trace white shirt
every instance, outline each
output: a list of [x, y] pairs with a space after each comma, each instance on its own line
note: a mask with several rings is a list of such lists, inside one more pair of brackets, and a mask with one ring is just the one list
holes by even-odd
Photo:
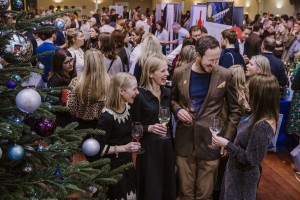
[[184, 39], [186, 39], [186, 36], [190, 34], [189, 33], [186, 29], [182, 28], [180, 28], [178, 32], [178, 44], [182, 44]]
[[71, 47], [69, 48], [68, 49], [69, 53], [70, 52], [72, 56], [76, 61], [76, 65], [75, 65], [77, 73], [77, 76], [81, 76], [83, 72], [84, 68], [84, 53], [82, 49], [81, 48], [77, 49], [76, 49], [72, 47]]
[[130, 58], [129, 63], [130, 61], [129, 65], [130, 63], [129, 73], [134, 74], [135, 66], [137, 62], [138, 58], [141, 54], [142, 49], [142, 45], [140, 44], [138, 44], [134, 49], [130, 55]]
[[244, 55], [244, 49], [245, 41], [243, 42], [240, 41], [240, 39], [238, 39], [239, 45], [239, 51], [242, 56]]
[[111, 26], [106, 24], [104, 25], [101, 27], [100, 26], [100, 31], [101, 33], [106, 32], [111, 33], [116, 29]]
[[163, 29], [162, 32], [159, 32], [158, 29], [155, 33], [155, 37], [160, 41], [168, 41], [169, 39], [169, 35], [167, 31], [168, 30]]
[[182, 48], [182, 44], [180, 44], [176, 47], [177, 48], [173, 50], [167, 57], [168, 61], [168, 65], [172, 65], [172, 63], [176, 56], [180, 53]]
[[148, 33], [149, 32], [149, 28], [150, 28], [148, 24], [141, 20], [138, 20], [136, 23], [136, 27], [142, 27], [144, 29], [145, 33]]

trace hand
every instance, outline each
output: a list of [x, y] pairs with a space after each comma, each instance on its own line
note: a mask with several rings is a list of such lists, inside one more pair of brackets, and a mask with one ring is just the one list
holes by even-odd
[[229, 141], [226, 139], [222, 137], [218, 136], [214, 134], [212, 134], [212, 144], [218, 146], [225, 147], [228, 143]]
[[137, 151], [141, 148], [141, 144], [138, 142], [131, 142], [125, 145], [124, 146], [124, 151], [127, 152], [135, 152]]
[[192, 123], [193, 118], [192, 117], [190, 113], [184, 109], [180, 109], [177, 114], [177, 117], [180, 121], [188, 123]]
[[167, 132], [167, 127], [162, 124], [156, 123], [158, 124], [150, 125], [148, 127], [148, 132], [149, 132], [161, 135], [164, 134], [168, 133]]
[[249, 57], [248, 59], [247, 55], [243, 55], [243, 57], [245, 64], [248, 64], [249, 62]]
[[227, 157], [228, 155], [228, 151], [225, 149], [223, 148], [225, 147], [221, 147], [220, 153], [221, 157]]

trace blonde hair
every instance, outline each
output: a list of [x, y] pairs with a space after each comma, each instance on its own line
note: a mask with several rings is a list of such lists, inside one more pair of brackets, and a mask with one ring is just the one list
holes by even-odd
[[195, 56], [196, 52], [195, 47], [194, 45], [189, 45], [185, 46], [181, 51], [180, 54], [176, 63], [176, 68], [188, 63], [189, 63], [195, 60]]
[[152, 91], [153, 89], [153, 81], [150, 77], [150, 75], [154, 73], [155, 71], [159, 69], [159, 68], [162, 64], [162, 62], [166, 62], [166, 66], [167, 64], [167, 58], [163, 55], [161, 55], [157, 54], [159, 55], [154, 55], [149, 57], [146, 61], [143, 67], [141, 76], [140, 85], [142, 87], [147, 90]]
[[67, 48], [72, 46], [75, 42], [77, 39], [78, 35], [80, 32], [82, 33], [81, 31], [76, 28], [71, 28], [67, 30], [66, 33], [66, 44]]
[[241, 102], [244, 94], [247, 93], [248, 93], [248, 88], [246, 86], [246, 78], [243, 67], [240, 65], [233, 65], [228, 69], [231, 71], [232, 77], [233, 82], [237, 91], [238, 101]]
[[120, 93], [120, 89], [125, 89], [129, 88], [132, 84], [133, 80], [136, 80], [136, 78], [132, 75], [128, 73], [124, 72], [120, 72], [111, 78], [110, 85], [107, 97], [106, 106], [106, 107], [111, 109], [115, 111], [121, 109], [121, 104], [122, 102]]
[[104, 101], [106, 98], [106, 96], [108, 89], [110, 81], [110, 78], [106, 71], [106, 69], [104, 61], [104, 55], [98, 50], [94, 49], [90, 49], [85, 52], [84, 57], [84, 70], [76, 85], [76, 92], [79, 96], [79, 98], [82, 104], [85, 101], [83, 100], [85, 96], [89, 96], [92, 101]]
[[158, 39], [152, 35], [149, 35], [143, 40], [142, 45], [141, 54], [138, 58], [138, 62], [141, 67], [143, 67], [145, 63], [145, 62], [149, 56], [154, 55], [163, 55], [162, 52], [160, 43]]
[[258, 67], [261, 69], [261, 73], [260, 71], [259, 74], [272, 75], [270, 67], [270, 63], [268, 59], [264, 56], [260, 55], [255, 55], [257, 56], [253, 56], [252, 58], [256, 65]]

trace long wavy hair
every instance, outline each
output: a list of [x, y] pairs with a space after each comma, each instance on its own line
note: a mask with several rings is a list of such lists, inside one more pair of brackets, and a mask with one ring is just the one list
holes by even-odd
[[105, 101], [109, 86], [110, 80], [110, 78], [106, 71], [106, 68], [104, 62], [104, 56], [99, 50], [95, 49], [91, 49], [87, 50], [84, 55], [84, 69], [83, 73], [80, 77], [76, 85], [76, 92], [79, 96], [81, 103], [84, 103], [84, 97], [89, 96], [92, 101]]
[[189, 63], [195, 60], [195, 55], [196, 53], [195, 46], [191, 45], [188, 45], [184, 47], [181, 51], [179, 55], [178, 59], [176, 63], [176, 68], [188, 63]]
[[115, 60], [117, 57], [117, 55], [114, 41], [112, 40], [111, 35], [110, 33], [104, 32], [99, 35], [99, 49], [104, 55], [106, 57], [111, 60]]
[[237, 91], [238, 101], [241, 102], [244, 94], [248, 93], [249, 90], [248, 89], [246, 85], [246, 78], [244, 70], [242, 66], [240, 65], [232, 65], [229, 69], [231, 72], [232, 76], [232, 80], [234, 84]]

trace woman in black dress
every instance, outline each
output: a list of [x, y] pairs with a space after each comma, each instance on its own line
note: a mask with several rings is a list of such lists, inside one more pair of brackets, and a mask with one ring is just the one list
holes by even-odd
[[[137, 84], [135, 77], [127, 73], [119, 73], [111, 79], [110, 89], [107, 96], [106, 107], [103, 109], [98, 122], [97, 128], [105, 131], [105, 136], [104, 137], [95, 136], [99, 143], [101, 148], [98, 154], [92, 157], [86, 157], [90, 161], [94, 161], [100, 159], [100, 157], [110, 158], [111, 162], [111, 169], [114, 169], [132, 161], [131, 152], [136, 152], [140, 147], [140, 143], [132, 142], [131, 131], [131, 126], [132, 122], [129, 110], [130, 108], [129, 103], [133, 103], [135, 97], [138, 93]], [[107, 195], [107, 199], [112, 200], [131, 200], [136, 199], [136, 181], [134, 168], [132, 167], [123, 173], [123, 177], [117, 184], [109, 186], [109, 190]]]
[[144, 148], [145, 152], [137, 156], [136, 164], [137, 178], [137, 197], [141, 200], [176, 200], [175, 173], [175, 168], [173, 151], [172, 138], [164, 139], [160, 138], [160, 136], [167, 133], [170, 135], [171, 128], [160, 124], [158, 116], [160, 106], [170, 107], [171, 99], [171, 91], [164, 87], [168, 76], [169, 76], [166, 56], [155, 55], [148, 58], [146, 61], [142, 71], [139, 94], [136, 98], [132, 107], [132, 115], [133, 121], [137, 121], [142, 123], [144, 132], [144, 135], [141, 141], [142, 148]]
[[256, 199], [256, 193], [260, 175], [259, 167], [267, 152], [270, 141], [274, 136], [279, 113], [279, 85], [277, 79], [272, 75], [266, 75], [260, 74], [251, 78], [249, 82], [249, 102], [252, 112], [250, 116], [239, 123], [236, 139], [233, 143], [222, 137], [217, 136], [213, 134], [213, 144], [223, 147], [228, 151], [229, 157], [224, 176], [223, 181], [220, 199], [225, 200]]

